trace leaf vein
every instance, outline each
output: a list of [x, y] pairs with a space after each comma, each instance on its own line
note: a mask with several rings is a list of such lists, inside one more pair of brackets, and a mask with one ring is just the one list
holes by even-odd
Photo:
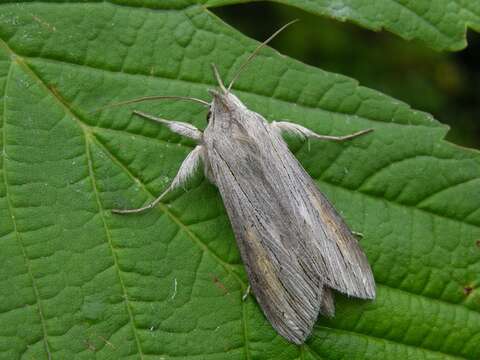
[[[182, 222], [163, 204], [159, 203], [156, 208], [160, 209], [164, 213], [184, 232], [187, 234], [189, 238], [203, 250], [209, 253], [209, 255], [216, 259], [223, 268], [229, 273], [234, 276], [242, 287], [246, 287], [245, 283], [240, 278], [231, 267], [233, 266], [222, 259]], [[96, 143], [100, 145], [104, 150], [107, 156], [118, 166], [136, 183], [140, 185], [144, 191], [150, 198], [155, 199], [154, 195], [140, 179], [139, 179], [102, 143], [99, 139], [95, 138]]]
[[431, 29], [432, 29], [438, 34], [442, 37], [449, 42], [451, 41], [451, 36], [443, 30], [436, 24], [431, 21], [426, 17], [423, 16], [412, 9], [398, 0], [390, 0], [390, 1], [398, 6], [409, 14], [416, 18], [420, 19], [425, 25]]
[[[88, 164], [88, 171], [98, 210], [105, 232], [108, 244], [121, 289], [123, 297], [124, 304], [126, 308], [137, 348], [140, 358], [143, 359], [143, 353], [140, 340], [136, 328], [128, 294], [125, 284], [122, 277], [115, 248], [113, 244], [111, 233], [110, 233], [107, 222], [104, 216], [104, 210], [99, 196], [99, 192], [96, 183], [93, 166], [93, 162], [89, 142], [89, 136], [88, 131], [82, 123], [79, 124], [84, 134], [85, 146], [85, 151]], [[67, 108], [66, 109], [73, 118], [76, 118], [74, 114]], [[60, 100], [57, 100], [62, 104], [64, 103]]]
[[[440, 355], [444, 358], [447, 356], [453, 360], [458, 359], [468, 360], [468, 358], [436, 350], [434, 350], [412, 344], [408, 344], [397, 341], [383, 337], [377, 336], [356, 331], [352, 331], [343, 329], [320, 325], [316, 326], [315, 325], [315, 329], [324, 329], [330, 332], [344, 333], [349, 334], [354, 334], [370, 339], [374, 341], [379, 341], [407, 347], [416, 349], [430, 353]], [[311, 347], [308, 348], [311, 349]]]
[[6, 149], [6, 125], [7, 93], [9, 81], [10, 81], [13, 67], [13, 62], [11, 62], [9, 68], [4, 91], [3, 102], [2, 147], [2, 152], [3, 156], [2, 167], [3, 178], [5, 189], [5, 197], [9, 211], [16, 239], [22, 253], [32, 286], [36, 301], [43, 334], [43, 341], [48, 360], [52, 358], [49, 344], [48, 343], [48, 336], [46, 324], [46, 320], [43, 313], [43, 309], [40, 295], [36, 281], [32, 271], [31, 262], [21, 238], [18, 228], [13, 205], [10, 198], [6, 167], [6, 161], [7, 156]]
[[[467, 179], [458, 183], [450, 185], [444, 188], [440, 189], [420, 200], [415, 205], [415, 207], [419, 207], [420, 208], [424, 202], [426, 202], [433, 197], [438, 195], [444, 192], [446, 192], [460, 186], [465, 185], [471, 182], [479, 181], [480, 179], [479, 177], [475, 177], [473, 178]], [[464, 217], [468, 219], [468, 216]], [[477, 210], [479, 209], [475, 209], [475, 211]]]

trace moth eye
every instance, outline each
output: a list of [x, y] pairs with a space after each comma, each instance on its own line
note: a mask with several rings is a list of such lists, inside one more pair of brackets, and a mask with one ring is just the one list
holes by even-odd
[[207, 123], [209, 123], [209, 118], [210, 120], [211, 114], [212, 114], [210, 108], [209, 111], [208, 110], [206, 121], [207, 119]]

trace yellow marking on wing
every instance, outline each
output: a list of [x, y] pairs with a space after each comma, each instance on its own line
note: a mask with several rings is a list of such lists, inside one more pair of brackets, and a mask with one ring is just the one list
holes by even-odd
[[246, 238], [250, 247], [253, 252], [253, 258], [261, 275], [265, 280], [266, 284], [274, 296], [284, 297], [285, 291], [284, 287], [280, 282], [270, 256], [268, 256], [264, 248], [261, 244], [256, 235], [255, 232], [250, 229], [247, 229], [246, 234]]

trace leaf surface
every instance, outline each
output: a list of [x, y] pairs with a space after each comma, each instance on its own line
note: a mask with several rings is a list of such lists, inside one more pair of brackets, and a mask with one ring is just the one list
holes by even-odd
[[[446, 50], [453, 51], [462, 49], [467, 46], [466, 33], [468, 28], [480, 32], [480, 2], [468, 0], [418, 0], [414, 1], [406, 0], [271, 0], [276, 2], [297, 7], [301, 9], [315, 14], [332, 18], [341, 21], [350, 21], [372, 30], [379, 31], [385, 29], [407, 40], [417, 40], [436, 50]], [[205, 5], [211, 7], [254, 1], [255, 0], [204, 0]]]
[[447, 129], [429, 115], [409, 108], [406, 104], [358, 85], [354, 80], [307, 66], [265, 48], [238, 81], [233, 90], [248, 106], [271, 120], [288, 119], [323, 134], [345, 134], [372, 127], [375, 133], [345, 144], [290, 141], [291, 149], [355, 231], [365, 234], [361, 242], [373, 268], [378, 286], [378, 299], [370, 302], [336, 296], [337, 312], [335, 319], [319, 318], [313, 337], [302, 347], [291, 345], [277, 335], [265, 319], [253, 297], [240, 301], [248, 281], [217, 189], [198, 175], [185, 191], [177, 190], [152, 212], [129, 216], [112, 215], [110, 209], [143, 205], [165, 189], [194, 143], [130, 114], [134, 108], [205, 128], [206, 110], [197, 104], [167, 102], [145, 103], [93, 112], [105, 105], [144, 95], [184, 95], [208, 99], [207, 89], [215, 86], [209, 63], [215, 62], [226, 80], [258, 44], [229, 27], [199, 4], [177, 1], [123, 3], [13, 3], [0, 5], [0, 188], [0, 359], [395, 359], [477, 359], [480, 355], [480, 296], [478, 291], [480, 267], [480, 154], [442, 141]]

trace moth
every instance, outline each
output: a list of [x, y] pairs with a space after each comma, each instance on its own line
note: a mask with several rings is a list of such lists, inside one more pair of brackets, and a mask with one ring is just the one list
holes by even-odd
[[167, 96], [151, 96], [128, 101], [120, 104], [157, 99], [177, 99], [194, 101], [208, 107], [207, 127], [202, 131], [187, 123], [167, 120], [134, 110], [136, 115], [161, 123], [174, 132], [194, 140], [197, 144], [184, 160], [177, 174], [166, 190], [152, 202], [138, 209], [119, 209], [111, 211], [119, 214], [136, 213], [153, 208], [169, 191], [182, 185], [203, 162], [205, 177], [218, 188], [228, 214], [253, 293], [264, 314], [279, 334], [292, 343], [301, 344], [308, 338], [319, 314], [329, 317], [334, 316], [334, 289], [349, 296], [365, 299], [375, 299], [375, 282], [366, 256], [352, 233], [333, 206], [319, 190], [312, 179], [290, 151], [282, 137], [282, 133], [290, 133], [304, 139], [311, 138], [321, 140], [346, 141], [368, 133], [370, 129], [339, 137], [321, 135], [295, 123], [281, 121], [269, 123], [259, 114], [248, 109], [231, 90], [233, 83], [244, 68], [260, 49], [288, 25], [280, 29], [258, 47], [240, 67], [229, 86], [225, 87], [215, 66], [213, 70], [219, 89], [208, 90], [212, 97], [211, 103], [195, 98]]

